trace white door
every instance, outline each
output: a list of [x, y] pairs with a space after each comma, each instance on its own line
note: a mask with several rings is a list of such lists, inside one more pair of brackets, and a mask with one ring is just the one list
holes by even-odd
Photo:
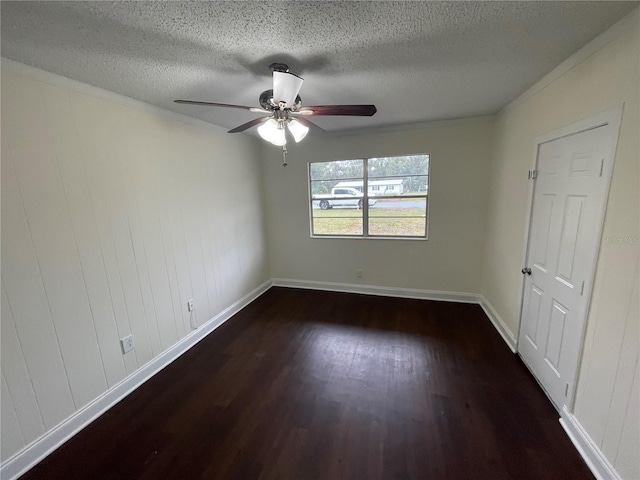
[[610, 124], [553, 140], [539, 145], [537, 167], [530, 224], [527, 264], [523, 270], [525, 281], [522, 316], [518, 347], [521, 356], [558, 408], [571, 403], [583, 339], [583, 333], [592, 281], [601, 233], [601, 226], [608, 189], [612, 158], [612, 143], [617, 132]]

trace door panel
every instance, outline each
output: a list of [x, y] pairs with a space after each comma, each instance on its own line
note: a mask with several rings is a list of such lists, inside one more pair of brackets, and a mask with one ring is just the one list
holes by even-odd
[[565, 212], [563, 222], [563, 228], [561, 236], [560, 247], [558, 259], [557, 274], [559, 278], [565, 282], [567, 286], [573, 287], [573, 267], [575, 261], [578, 237], [578, 233], [582, 217], [584, 204], [588, 199], [584, 196], [575, 196], [571, 195], [566, 198], [565, 205]]
[[537, 337], [540, 309], [543, 296], [543, 292], [534, 285], [532, 283], [529, 295], [529, 303], [528, 316], [530, 320], [525, 326], [525, 335], [531, 344], [533, 348], [537, 349]]
[[584, 176], [591, 176], [594, 158], [594, 153], [593, 149], [588, 151], [580, 152], [581, 151], [575, 152], [571, 155], [570, 166], [570, 170], [569, 174], [571, 177]]
[[568, 310], [558, 302], [554, 300], [552, 305], [552, 309], [550, 321], [549, 332], [547, 339], [545, 357], [551, 365], [557, 371], [559, 368], [561, 347], [565, 324], [568, 314]]
[[536, 227], [534, 232], [535, 240], [532, 245], [531, 263], [536, 267], [546, 272], [547, 268], [548, 260], [549, 235], [551, 230], [551, 223], [556, 195], [546, 194], [541, 196], [538, 211], [538, 217], [534, 222]]
[[538, 172], [539, 170], [539, 175], [554, 176], [558, 174], [558, 166], [561, 160], [561, 155], [556, 155], [550, 154], [552, 155], [547, 155], [546, 161], [545, 161], [544, 165], [539, 165]]
[[583, 295], [584, 284], [592, 278], [600, 233], [600, 224], [609, 182], [602, 175], [603, 161], [613, 161], [605, 158], [613, 139], [611, 126], [605, 125], [600, 127], [558, 139], [539, 145], [537, 166], [538, 174], [534, 188], [527, 261], [531, 274], [525, 277], [524, 296], [518, 352], [558, 408], [568, 403], [570, 387], [575, 381], [588, 299]]

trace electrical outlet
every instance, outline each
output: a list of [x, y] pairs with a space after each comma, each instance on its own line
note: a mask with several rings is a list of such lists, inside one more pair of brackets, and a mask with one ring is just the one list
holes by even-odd
[[194, 299], [189, 299], [187, 303], [188, 312], [192, 312], [195, 308]]
[[128, 336], [121, 339], [120, 341], [122, 350], [124, 354], [125, 354], [129, 352], [134, 349], [134, 344], [132, 335], [128, 335]]
[[363, 270], [361, 269], [357, 269], [356, 272], [356, 277], [359, 278], [363, 278]]

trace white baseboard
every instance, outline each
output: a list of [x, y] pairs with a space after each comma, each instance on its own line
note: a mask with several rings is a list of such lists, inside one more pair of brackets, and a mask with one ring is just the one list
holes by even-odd
[[513, 353], [517, 353], [517, 338], [501, 318], [486, 298], [482, 295], [478, 295], [480, 305], [489, 319], [512, 351]]
[[244, 296], [146, 364], [127, 377], [57, 426], [4, 462], [0, 468], [0, 478], [8, 480], [16, 478], [28, 470], [106, 411], [180, 356], [242, 309], [268, 290], [273, 283], [269, 280]]
[[272, 281], [273, 286], [332, 291], [336, 292], [353, 293], [382, 296], [431, 300], [448, 301], [462, 303], [479, 303], [479, 296], [476, 294], [457, 292], [437, 291], [368, 285], [327, 282], [274, 278]]
[[559, 421], [579, 453], [597, 480], [621, 480], [620, 476], [588, 434], [584, 429], [578, 420], [565, 406], [561, 412], [561, 417]]

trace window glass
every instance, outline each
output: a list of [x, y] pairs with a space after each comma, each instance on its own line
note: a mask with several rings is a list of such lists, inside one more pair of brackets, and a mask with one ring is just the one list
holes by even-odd
[[310, 216], [312, 236], [353, 237], [371, 237], [426, 238], [428, 220], [429, 155], [414, 155], [309, 163]]

